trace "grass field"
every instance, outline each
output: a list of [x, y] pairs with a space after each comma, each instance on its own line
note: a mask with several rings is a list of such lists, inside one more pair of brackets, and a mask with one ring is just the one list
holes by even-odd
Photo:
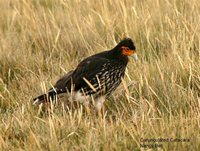
[[[101, 0], [97, 1], [93, 0], [0, 0], [0, 150], [29, 151], [43, 150], [56, 151], [62, 150], [77, 151], [100, 150], [105, 151], [145, 150], [149, 149], [158, 150], [182, 151], [187, 150], [200, 150], [200, 4], [198, 0]], [[87, 115], [81, 106], [76, 110], [68, 110], [59, 105], [51, 109], [51, 114], [39, 112], [39, 108], [32, 105], [32, 98], [48, 89], [58, 78], [71, 69], [75, 68], [79, 61], [86, 57], [101, 51], [112, 48], [121, 38], [127, 36], [133, 38], [137, 48], [139, 61], [130, 60], [127, 70], [124, 83], [117, 91], [105, 104], [103, 116]], [[172, 140], [176, 142], [143, 142], [148, 139], [161, 139], [159, 138]], [[174, 139], [189, 139], [189, 142], [178, 142]], [[127, 88], [127, 85], [133, 80], [135, 84]], [[158, 146], [152, 149], [152, 144]]]

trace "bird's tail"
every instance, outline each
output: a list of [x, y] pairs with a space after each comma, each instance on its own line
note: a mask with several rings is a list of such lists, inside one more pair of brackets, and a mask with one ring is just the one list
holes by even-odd
[[51, 100], [54, 100], [57, 95], [58, 94], [63, 93], [65, 92], [61, 92], [54, 89], [51, 89], [46, 93], [38, 96], [33, 99], [34, 103], [33, 104], [35, 105], [48, 102]]
[[51, 100], [53, 101], [58, 94], [67, 92], [67, 90], [70, 90], [72, 81], [72, 78], [73, 70], [71, 70], [57, 81], [53, 88], [49, 89], [47, 93], [45, 94], [40, 95], [36, 97], [33, 99], [34, 103], [34, 104], [38, 104], [48, 102]]

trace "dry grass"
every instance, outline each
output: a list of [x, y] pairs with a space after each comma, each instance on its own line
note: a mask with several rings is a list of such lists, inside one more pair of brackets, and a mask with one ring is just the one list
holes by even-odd
[[[140, 150], [141, 138], [189, 138], [190, 142], [180, 142], [162, 143], [164, 148], [157, 148], [163, 150], [200, 150], [200, 32], [200, 4], [198, 0], [133, 0], [101, 0], [97, 1], [85, 0], [0, 0], [0, 120], [0, 150], [53, 150]], [[103, 117], [85, 115], [81, 107], [75, 111], [64, 110], [60, 107], [55, 107], [51, 114], [38, 114], [38, 109], [32, 106], [32, 97], [43, 91], [43, 86], [47, 88], [57, 80], [64, 72], [74, 68], [81, 59], [102, 50], [112, 48], [120, 38], [127, 35], [133, 38], [136, 44], [140, 60], [138, 62], [130, 61], [127, 72], [126, 84], [132, 80], [137, 81], [136, 85], [129, 88], [127, 92], [118, 98], [112, 98], [106, 102]]]

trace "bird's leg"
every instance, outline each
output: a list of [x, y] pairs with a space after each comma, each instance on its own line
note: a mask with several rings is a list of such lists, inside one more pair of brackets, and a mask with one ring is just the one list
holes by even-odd
[[101, 110], [103, 106], [103, 104], [105, 101], [105, 96], [100, 96], [102, 97], [97, 98], [97, 100], [95, 100], [95, 108], [98, 115], [99, 116], [101, 116]]
[[85, 108], [87, 114], [90, 115], [91, 115], [91, 113], [90, 109], [88, 105], [86, 105]]
[[85, 108], [86, 113], [89, 115], [91, 115], [90, 107], [89, 106], [89, 102], [85, 100], [83, 103], [83, 104]]
[[[91, 115], [91, 112], [90, 111], [88, 99], [83, 89], [82, 90], [83, 96], [81, 98], [83, 99], [81, 99], [83, 104], [85, 108], [86, 113], [89, 115]], [[80, 100], [79, 99], [79, 101], [80, 101]]]

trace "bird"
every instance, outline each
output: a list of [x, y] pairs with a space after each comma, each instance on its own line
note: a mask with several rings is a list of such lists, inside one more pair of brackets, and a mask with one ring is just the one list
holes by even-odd
[[118, 44], [111, 49], [95, 54], [84, 59], [79, 63], [75, 69], [70, 71], [58, 80], [53, 87], [48, 90], [46, 94], [42, 94], [38, 96], [33, 99], [34, 104], [39, 104], [47, 102], [51, 100], [55, 100], [56, 97], [63, 93], [73, 93], [73, 98], [68, 100], [80, 102], [87, 106], [89, 104], [93, 101], [96, 111], [100, 111], [105, 101], [114, 91], [120, 84], [124, 77], [126, 68], [129, 61], [129, 57], [133, 57], [136, 61], [138, 59], [135, 45], [132, 39], [127, 37], [122, 39]]

